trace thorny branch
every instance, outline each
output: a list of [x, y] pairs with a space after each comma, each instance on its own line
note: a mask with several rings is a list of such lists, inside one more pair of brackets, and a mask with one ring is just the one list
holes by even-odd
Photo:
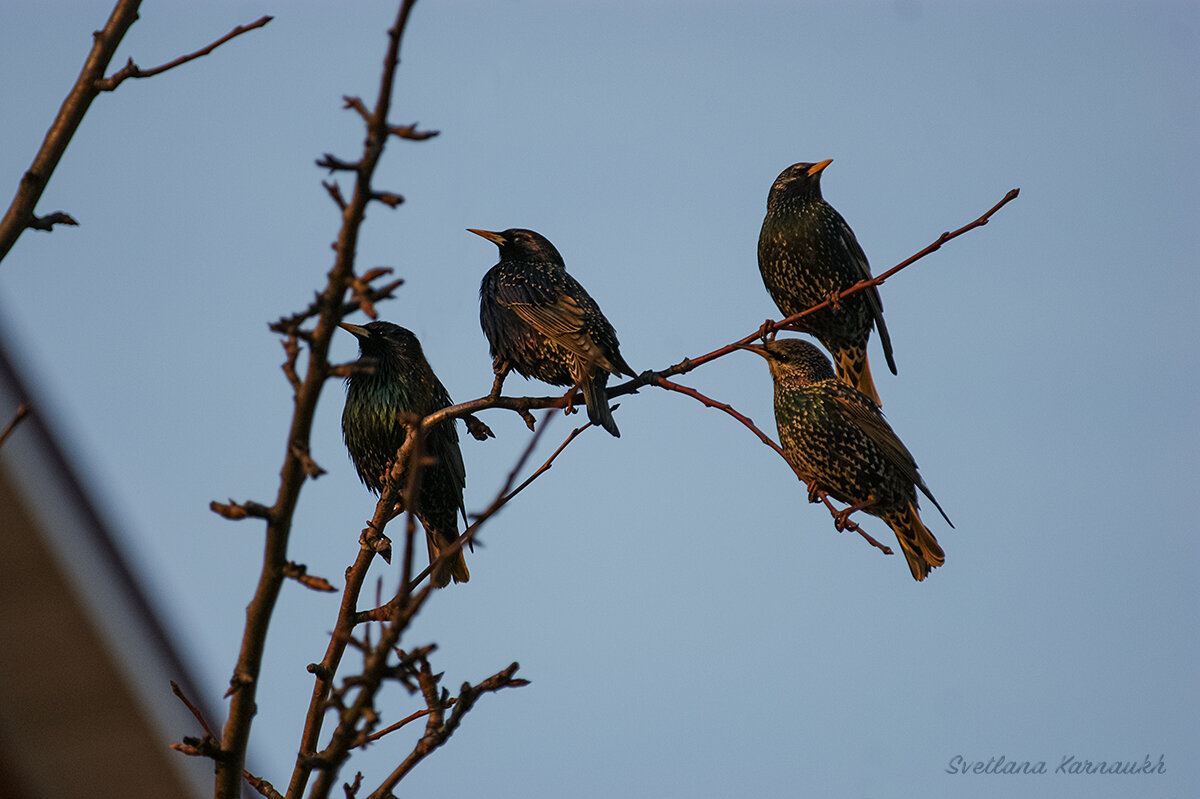
[[84, 65], [71, 90], [63, 102], [31, 165], [22, 177], [16, 194], [0, 223], [0, 262], [6, 256], [25, 229], [50, 231], [55, 224], [75, 225], [79, 224], [68, 214], [60, 210], [41, 217], [35, 215], [35, 208], [62, 156], [93, 101], [103, 91], [111, 91], [127, 77], [148, 77], [207, 54], [236, 36], [267, 24], [271, 18], [266, 16], [249, 25], [238, 28], [202, 50], [148, 71], [140, 71], [132, 61], [109, 79], [103, 76], [125, 34], [137, 19], [140, 0], [118, 0], [104, 28], [94, 33], [93, 45]]

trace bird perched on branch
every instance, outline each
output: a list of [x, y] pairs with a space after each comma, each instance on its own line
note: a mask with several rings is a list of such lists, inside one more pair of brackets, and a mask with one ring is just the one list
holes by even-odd
[[[797, 163], [784, 170], [776, 179], [770, 191], [758, 245], [759, 268], [766, 288], [782, 314], [790, 316], [827, 300], [856, 283], [871, 277], [868, 260], [846, 221], [821, 195], [820, 174], [833, 160], [829, 159], [816, 163]], [[866, 348], [872, 327], [876, 327], [890, 371], [896, 373], [889, 334], [883, 319], [882, 303], [875, 285], [838, 300], [834, 305], [799, 319], [795, 327], [816, 337], [833, 354], [839, 378], [871, 397], [877, 406], [882, 405], [870, 372]]]
[[[344, 323], [339, 325], [359, 339], [360, 358], [347, 380], [347, 396], [342, 418], [344, 440], [361, 481], [375, 494], [381, 494], [393, 463], [406, 438], [406, 429], [397, 416], [401, 413], [424, 417], [452, 404], [450, 396], [431, 368], [415, 335], [405, 328], [382, 320], [362, 326]], [[423, 461], [415, 505], [416, 514], [425, 529], [431, 566], [436, 562], [444, 547], [454, 543], [458, 536], [458, 515], [465, 515], [463, 497], [466, 475], [454, 420], [448, 419], [427, 430], [422, 442]], [[461, 548], [433, 571], [431, 579], [437, 586], [469, 581], [469, 573]], [[407, 485], [410, 468], [406, 465], [398, 479], [401, 490]]]
[[774, 381], [774, 405], [781, 447], [791, 466], [815, 482], [810, 501], [816, 501], [815, 490], [819, 489], [850, 506], [846, 512], [860, 509], [885, 521], [895, 533], [915, 579], [919, 581], [945, 562], [943, 550], [919, 517], [916, 489], [920, 489], [950, 524], [949, 519], [918, 474], [916, 462], [869, 397], [838, 379], [830, 362], [814, 344], [796, 339], [775, 339], [763, 345], [740, 345], [766, 358]]
[[499, 246], [500, 261], [484, 275], [480, 290], [480, 321], [490, 345], [496, 379], [491, 395], [498, 396], [508, 370], [555, 385], [574, 385], [582, 392], [590, 420], [615, 436], [620, 436], [608, 404], [607, 383], [610, 374], [636, 376], [621, 355], [615, 331], [584, 287], [566, 271], [563, 259], [550, 240], [531, 230], [511, 229], [500, 232], [467, 229]]

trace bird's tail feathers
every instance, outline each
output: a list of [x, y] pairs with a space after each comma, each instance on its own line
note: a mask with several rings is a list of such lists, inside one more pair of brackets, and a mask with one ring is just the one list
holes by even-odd
[[899, 512], [888, 516], [885, 520], [893, 530], [904, 553], [915, 581], [922, 581], [932, 569], [943, 565], [945, 561], [944, 552], [933, 535], [925, 526], [919, 516], [915, 503], [910, 503]]
[[429, 557], [431, 568], [431, 580], [438, 588], [447, 586], [453, 577], [454, 583], [464, 583], [469, 581], [470, 576], [461, 547], [457, 552], [446, 561], [439, 563], [441, 550], [434, 534], [427, 530], [426, 534]]
[[834, 354], [835, 367], [838, 377], [845, 383], [855, 388], [870, 398], [880, 408], [882, 404], [872, 377], [867, 353], [865, 348], [847, 348], [838, 350]]
[[880, 313], [875, 320], [875, 326], [879, 335], [880, 343], [890, 370], [893, 375], [898, 374], [897, 368], [894, 359], [891, 341], [887, 328]]
[[615, 437], [620, 437], [620, 433], [614, 420], [610, 408], [606, 389], [608, 377], [608, 373], [602, 369], [595, 368], [590, 378], [586, 377], [581, 381], [581, 389], [585, 400], [589, 421], [603, 428]]

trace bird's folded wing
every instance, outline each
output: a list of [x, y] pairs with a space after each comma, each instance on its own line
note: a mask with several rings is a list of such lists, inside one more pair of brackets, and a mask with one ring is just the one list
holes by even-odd
[[844, 417], [860, 430], [873, 442], [877, 445], [884, 455], [904, 476], [915, 484], [921, 483], [915, 460], [876, 407], [868, 400], [850, 396], [838, 396], [835, 400]]
[[948, 516], [919, 475], [915, 460], [876, 407], [846, 396], [840, 396], [835, 400], [846, 418], [850, 420], [875, 443], [906, 479], [910, 480], [933, 504], [950, 526], [954, 526]]
[[498, 302], [512, 311], [520, 318], [550, 340], [586, 361], [595, 361], [603, 359], [603, 354], [597, 347], [585, 325], [585, 311], [573, 298], [565, 294], [552, 295], [548, 292], [526, 285], [507, 285], [499, 287], [496, 296]]
[[[896, 370], [890, 337], [883, 319], [882, 301], [876, 286], [872, 286], [864, 290], [875, 326], [879, 333], [882, 346], [890, 369], [895, 374]], [[868, 259], [853, 233], [847, 225], [842, 234], [842, 243], [849, 253], [853, 262], [856, 281], [866, 280], [872, 278]]]

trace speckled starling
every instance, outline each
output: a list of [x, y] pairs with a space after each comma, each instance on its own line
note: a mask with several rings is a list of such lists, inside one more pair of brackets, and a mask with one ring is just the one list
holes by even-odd
[[781, 447], [795, 470], [815, 480], [815, 486], [839, 500], [884, 520], [894, 531], [916, 581], [924, 580], [930, 570], [945, 563], [944, 551], [919, 517], [916, 489], [920, 490], [950, 522], [918, 473], [914, 459], [869, 397], [838, 379], [828, 359], [814, 344], [796, 339], [778, 339], [763, 345], [744, 345], [766, 358], [774, 381], [774, 406]]
[[[431, 368], [414, 333], [404, 328], [381, 320], [362, 326], [343, 323], [339, 325], [359, 339], [360, 358], [347, 381], [347, 396], [342, 418], [344, 439], [361, 481], [374, 493], [379, 494], [407, 433], [398, 416], [401, 412], [425, 416], [452, 404], [450, 396]], [[429, 430], [422, 443], [428, 462], [420, 471], [417, 515], [425, 529], [431, 565], [438, 557], [442, 548], [458, 538], [458, 514], [465, 514], [463, 499], [466, 475], [454, 421], [448, 419]], [[432, 581], [439, 586], [470, 579], [461, 549], [433, 573]], [[403, 488], [408, 472], [407, 467], [399, 479]]]
[[[777, 178], [771, 188], [758, 245], [759, 265], [764, 284], [782, 314], [789, 316], [821, 303], [858, 282], [871, 277], [869, 263], [852, 230], [838, 212], [821, 197], [820, 173], [833, 161], [829, 159], [815, 164], [799, 163], [786, 168]], [[837, 308], [825, 308], [798, 321], [797, 328], [816, 337], [833, 354], [839, 378], [881, 403], [870, 372], [866, 348], [872, 327], [878, 328], [881, 345], [893, 375], [896, 371], [890, 339], [883, 317], [882, 302], [874, 285], [839, 300]]]
[[534, 231], [513, 228], [502, 232], [468, 229], [498, 245], [501, 260], [484, 275], [480, 290], [480, 323], [490, 345], [496, 379], [495, 394], [511, 368], [527, 378], [535, 378], [554, 385], [576, 385], [582, 393], [590, 420], [615, 436], [620, 436], [609, 406], [606, 385], [610, 375], [635, 375], [621, 355], [615, 331], [583, 286], [566, 271], [563, 259], [552, 243]]

